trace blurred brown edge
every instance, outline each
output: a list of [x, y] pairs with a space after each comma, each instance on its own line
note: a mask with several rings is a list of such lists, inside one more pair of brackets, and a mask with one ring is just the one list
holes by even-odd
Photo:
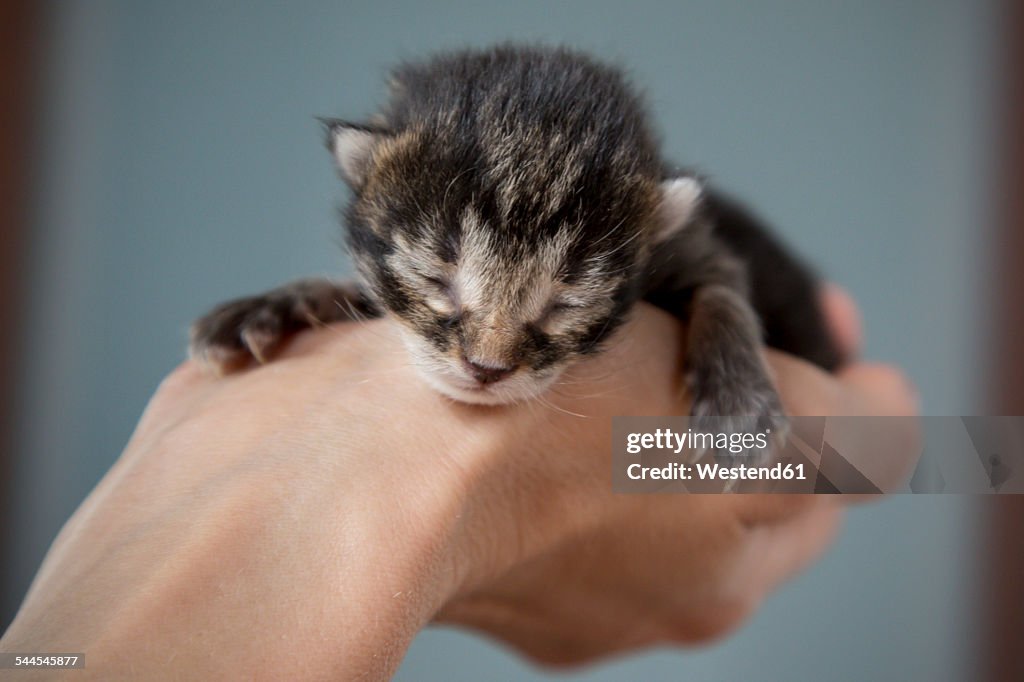
[[0, 336], [0, 629], [17, 604], [11, 604], [9, 568], [13, 562], [12, 493], [13, 488], [15, 420], [17, 371], [22, 340], [16, 321], [24, 317], [25, 262], [29, 245], [29, 231], [34, 169], [31, 164], [38, 102], [43, 11], [46, 4], [27, 0], [1, 0], [0, 5], [0, 319], [5, 322], [4, 332]]
[[[1003, 83], [999, 90], [999, 138], [995, 140], [1000, 179], [997, 197], [999, 214], [998, 234], [994, 235], [994, 278], [991, 284], [997, 298], [997, 319], [993, 331], [990, 375], [994, 398], [993, 406], [995, 414], [1024, 415], [1024, 191], [1024, 49], [1024, 4], [1018, 0], [1004, 0], [1000, 58]], [[987, 657], [990, 679], [999, 682], [1024, 679], [1024, 514], [1024, 494], [992, 498], [987, 505], [990, 549], [984, 590], [988, 620], [983, 652]]]

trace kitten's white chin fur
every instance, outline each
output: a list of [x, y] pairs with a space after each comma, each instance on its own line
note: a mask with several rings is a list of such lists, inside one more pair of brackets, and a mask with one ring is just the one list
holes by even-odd
[[503, 380], [482, 387], [447, 360], [436, 356], [427, 342], [418, 335], [400, 326], [406, 347], [416, 361], [415, 364], [420, 374], [429, 386], [441, 394], [458, 402], [483, 405], [501, 405], [525, 401], [537, 397], [548, 389], [562, 373], [564, 367], [554, 369], [540, 378], [523, 369]]
[[485, 405], [498, 405], [515, 403], [535, 398], [548, 389], [561, 372], [557, 372], [540, 380], [524, 375], [511, 377], [507, 380], [484, 386], [470, 388], [456, 385], [444, 377], [424, 371], [420, 372], [429, 385], [435, 390], [449, 398], [463, 403]]

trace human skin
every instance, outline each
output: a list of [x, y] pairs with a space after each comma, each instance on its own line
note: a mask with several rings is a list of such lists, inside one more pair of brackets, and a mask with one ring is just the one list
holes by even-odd
[[[643, 305], [607, 352], [576, 367], [544, 400], [497, 408], [456, 404], [432, 392], [415, 374], [390, 321], [338, 325], [299, 335], [272, 364], [216, 379], [187, 361], [162, 382], [118, 461], [67, 523], [50, 549], [14, 622], [0, 641], [0, 651], [85, 652], [86, 666], [74, 679], [385, 679], [394, 672], [414, 635], [432, 620], [483, 629], [540, 662], [573, 663], [664, 642], [694, 643], [723, 635], [744, 621], [773, 589], [816, 557], [833, 538], [842, 510], [835, 496], [705, 495], [614, 495], [610, 483], [610, 416], [687, 414], [687, 398], [681, 387], [683, 328], [676, 320]], [[794, 358], [768, 351], [766, 355], [790, 414], [906, 414], [915, 411], [913, 393], [898, 370], [854, 363], [833, 377]], [[849, 300], [832, 293], [826, 300], [837, 333], [852, 352], [858, 333]]]

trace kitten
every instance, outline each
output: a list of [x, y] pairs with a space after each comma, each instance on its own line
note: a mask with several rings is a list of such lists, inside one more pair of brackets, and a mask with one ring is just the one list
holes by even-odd
[[191, 335], [191, 354], [224, 372], [254, 359], [265, 363], [287, 335], [315, 323], [386, 314], [401, 324], [406, 344], [424, 378], [441, 393], [462, 402], [496, 404], [525, 400], [544, 392], [575, 359], [597, 352], [642, 298], [689, 322], [685, 360], [695, 416], [747, 416], [785, 425], [782, 407], [760, 352], [763, 342], [832, 370], [840, 358], [819, 310], [815, 279], [744, 209], [706, 188], [698, 177], [672, 169], [661, 157], [641, 101], [619, 71], [568, 49], [507, 46], [442, 54], [425, 62], [403, 64], [392, 73], [390, 102], [369, 125], [326, 120], [328, 147], [354, 196], [346, 212], [348, 244], [359, 274], [360, 284], [307, 280], [221, 305], [195, 323]]

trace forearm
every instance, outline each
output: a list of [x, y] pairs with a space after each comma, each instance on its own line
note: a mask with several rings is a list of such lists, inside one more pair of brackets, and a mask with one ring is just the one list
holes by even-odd
[[[54, 545], [18, 617], [0, 643], [3, 651], [60, 651], [85, 653], [87, 666], [82, 678], [107, 679], [136, 676], [190, 679], [310, 679], [387, 678], [415, 634], [453, 592], [462, 564], [456, 527], [463, 503], [456, 469], [427, 472], [414, 466], [391, 467], [384, 450], [366, 448], [359, 459], [340, 457], [329, 462], [303, 462], [299, 448], [289, 448], [299, 462], [258, 450], [243, 457], [225, 449], [168, 448], [164, 441], [145, 452], [131, 447], [71, 520]], [[167, 468], [212, 457], [222, 461], [208, 477], [168, 476]]]

